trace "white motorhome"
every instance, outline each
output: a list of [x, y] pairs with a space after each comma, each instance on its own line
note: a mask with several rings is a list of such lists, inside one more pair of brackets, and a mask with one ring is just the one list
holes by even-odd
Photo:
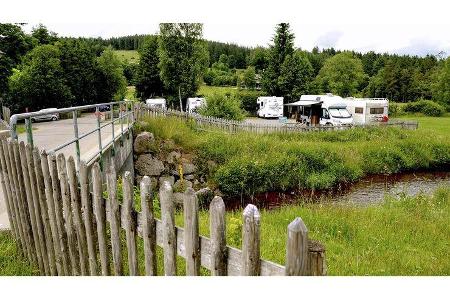
[[188, 98], [187, 101], [186, 111], [189, 113], [196, 113], [198, 109], [199, 108], [205, 105], [206, 105], [206, 103], [205, 98], [200, 98], [196, 97], [194, 98]]
[[296, 120], [309, 126], [324, 125], [331, 125], [336, 126], [353, 124], [353, 120], [352, 116], [347, 109], [347, 105], [342, 97], [329, 94], [324, 95], [302, 95], [299, 101], [287, 104], [289, 111], [292, 112], [292, 108], [297, 108], [296, 114]]
[[283, 104], [284, 98], [282, 97], [270, 96], [266, 96], [264, 97], [258, 97], [257, 100], [258, 109], [257, 113], [258, 117], [267, 118], [276, 118], [283, 117]]
[[346, 104], [347, 104], [347, 108], [352, 115], [354, 122], [359, 125], [367, 124], [371, 124], [381, 122], [387, 122], [389, 118], [388, 117], [388, 111], [389, 103], [388, 99], [382, 98], [356, 98], [350, 97], [344, 99]]
[[152, 99], [147, 99], [146, 102], [147, 107], [152, 108], [161, 109], [165, 110], [166, 108], [166, 99], [162, 98], [150, 98]]

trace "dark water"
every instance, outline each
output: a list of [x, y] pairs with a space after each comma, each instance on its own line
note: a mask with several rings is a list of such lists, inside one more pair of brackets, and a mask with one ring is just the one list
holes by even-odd
[[242, 198], [226, 199], [227, 209], [239, 209], [249, 203], [255, 204], [260, 208], [273, 209], [288, 204], [295, 204], [301, 202], [315, 202], [328, 201], [352, 203], [356, 205], [368, 205], [381, 202], [388, 195], [397, 196], [403, 193], [413, 196], [422, 193], [432, 193], [437, 188], [441, 186], [450, 186], [450, 172], [415, 172], [390, 175], [375, 175], [369, 176], [351, 185], [339, 186], [329, 190], [318, 191], [304, 190], [286, 193], [274, 192], [263, 193], [250, 198], [240, 199]]

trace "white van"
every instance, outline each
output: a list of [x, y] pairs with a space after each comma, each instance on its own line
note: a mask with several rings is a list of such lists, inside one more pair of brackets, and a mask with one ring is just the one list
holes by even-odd
[[152, 108], [161, 109], [165, 110], [166, 108], [166, 99], [162, 98], [152, 98], [146, 100], [146, 104], [148, 108]]
[[205, 98], [201, 98], [196, 97], [192, 98], [188, 98], [187, 100], [186, 111], [191, 114], [192, 113], [196, 113], [198, 109], [199, 108], [205, 105], [206, 105], [206, 103]]
[[344, 125], [349, 125], [353, 124], [353, 118], [347, 109], [347, 105], [342, 97], [329, 94], [324, 95], [302, 95], [299, 101], [287, 104], [289, 110], [296, 109], [296, 120], [308, 126], [327, 125], [337, 126]]
[[354, 122], [359, 125], [370, 124], [382, 122], [386, 122], [389, 120], [388, 113], [389, 103], [388, 99], [384, 98], [356, 98], [350, 97], [344, 99], [346, 104], [347, 104], [347, 108], [352, 115]]
[[270, 96], [271, 97], [265, 96], [267, 97], [258, 97], [257, 100], [258, 109], [257, 113], [258, 117], [267, 118], [276, 118], [283, 117], [283, 104], [284, 98], [282, 97]]

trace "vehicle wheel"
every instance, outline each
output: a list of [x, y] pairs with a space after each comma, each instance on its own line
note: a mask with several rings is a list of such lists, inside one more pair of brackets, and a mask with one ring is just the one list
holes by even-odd
[[328, 123], [325, 124], [328, 126], [333, 126], [333, 124], [328, 122]]
[[55, 117], [54, 115], [52, 118], [52, 121], [56, 121], [57, 119], [56, 115]]

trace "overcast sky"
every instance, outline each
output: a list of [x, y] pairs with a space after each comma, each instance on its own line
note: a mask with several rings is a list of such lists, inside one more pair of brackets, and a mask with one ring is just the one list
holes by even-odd
[[61, 5], [62, 1], [40, 0], [25, 4], [17, 2], [7, 3], [0, 11], [0, 17], [2, 21], [30, 23], [24, 28], [28, 31], [38, 23], [42, 23], [61, 36], [70, 36], [107, 37], [138, 34], [157, 33], [159, 22], [187, 21], [204, 22], [204, 35], [205, 39], [234, 43], [252, 47], [260, 45], [267, 46], [273, 37], [275, 24], [282, 21], [290, 22], [292, 30], [296, 37], [295, 46], [309, 50], [315, 46], [362, 51], [370, 51], [420, 55], [437, 54], [442, 51], [450, 56], [450, 22], [448, 1], [433, 0], [421, 1], [413, 1], [375, 0], [366, 2], [353, 0], [327, 1], [319, 0], [306, 2], [282, 0], [263, 1], [227, 0], [222, 2], [210, 0], [192, 0], [188, 1], [172, 0], [161, 0], [156, 3], [142, 2], [138, 0], [106, 1], [82, 0], [64, 2], [69, 4]]

